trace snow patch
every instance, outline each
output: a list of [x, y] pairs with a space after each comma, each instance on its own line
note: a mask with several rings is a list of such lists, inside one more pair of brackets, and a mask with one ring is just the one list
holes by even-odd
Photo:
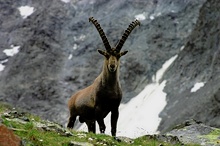
[[83, 35], [80, 35], [79, 37], [75, 37], [74, 35], [74, 40], [77, 41], [84, 41], [86, 37], [86, 36], [82, 34]]
[[70, 54], [68, 58], [70, 61], [72, 58], [72, 54]]
[[6, 49], [2, 51], [8, 56], [12, 56], [16, 55], [19, 51], [20, 46], [17, 46], [11, 45], [11, 49]]
[[155, 73], [157, 74], [152, 77], [153, 82], [154, 82], [158, 83], [161, 79], [163, 76], [163, 75], [168, 68], [174, 61], [178, 56], [179, 55], [176, 55], [172, 57], [163, 64], [161, 69], [160, 69]]
[[191, 92], [196, 92], [197, 91], [205, 85], [205, 83], [203, 82], [199, 82], [195, 84], [191, 90]]
[[136, 15], [135, 14], [135, 19], [140, 20], [138, 21], [142, 21], [146, 19], [145, 13], [140, 14]]
[[7, 60], [9, 59], [4, 59], [6, 60], [1, 61], [1, 64], [3, 64], [9, 61]]
[[34, 12], [34, 7], [26, 6], [22, 6], [17, 9], [20, 11], [20, 15], [21, 15], [23, 19], [25, 19], [29, 16]]
[[166, 93], [162, 92], [166, 84], [166, 81], [163, 81], [161, 84], [157, 83], [153, 83], [146, 86], [144, 90], [127, 104], [122, 104], [120, 108], [120, 114], [118, 126], [118, 135], [123, 136], [127, 136], [133, 138], [140, 137], [138, 136], [149, 134], [154, 134], [159, 133], [157, 129], [161, 121], [161, 119], [159, 116], [160, 112], [163, 110], [167, 103], [166, 100]]
[[71, 1], [69, 0], [60, 0], [65, 3], [69, 3]]
[[181, 52], [185, 47], [184, 44], [180, 49]]
[[160, 12], [156, 13], [158, 14], [153, 14], [149, 16], [150, 20], [153, 20], [157, 17], [161, 16], [163, 14]]
[[5, 66], [1, 64], [0, 65], [0, 72], [4, 70]]
[[0, 72], [4, 70], [5, 66], [6, 65], [2, 65], [8, 61], [8, 59], [4, 59], [6, 60], [0, 61]]
[[149, 18], [152, 20], [156, 19], [155, 18], [152, 14]]
[[76, 44], [73, 45], [73, 50], [76, 50], [78, 47], [78, 45]]
[[[20, 46], [16, 46], [12, 45], [10, 47], [12, 48], [3, 50], [3, 54], [4, 53], [9, 57], [11, 57], [17, 54], [19, 51]], [[8, 60], [9, 59], [4, 59], [6, 60], [0, 61], [0, 72], [4, 70], [5, 67], [4, 62], [5, 64]]]

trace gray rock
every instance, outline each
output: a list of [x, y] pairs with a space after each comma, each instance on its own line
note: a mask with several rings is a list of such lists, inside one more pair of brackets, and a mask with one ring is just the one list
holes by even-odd
[[151, 139], [162, 142], [170, 143], [174, 145], [181, 145], [184, 143], [181, 143], [177, 136], [173, 135], [166, 135], [157, 134], [153, 135], [148, 135], [142, 136], [149, 139]]
[[72, 142], [68, 143], [68, 146], [93, 146], [93, 144], [85, 142], [80, 142], [70, 141]]
[[134, 140], [128, 137], [120, 136], [116, 137], [115, 136], [115, 140], [116, 140], [120, 142], [124, 142], [130, 144], [131, 144], [135, 141]]
[[[182, 143], [187, 144], [196, 144], [208, 146], [215, 146], [219, 145], [218, 135], [220, 134], [219, 129], [211, 127], [199, 122], [199, 123], [194, 121], [189, 123], [188, 121], [183, 124], [180, 124], [182, 125], [180, 128], [180, 125], [174, 128], [174, 129], [166, 133], [165, 135], [174, 136], [178, 137], [178, 138]], [[214, 131], [218, 131], [219, 132], [214, 132]]]

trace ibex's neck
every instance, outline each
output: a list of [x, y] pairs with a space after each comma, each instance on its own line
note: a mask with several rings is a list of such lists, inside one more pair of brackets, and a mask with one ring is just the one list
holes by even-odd
[[116, 85], [119, 85], [119, 64], [116, 71], [114, 72], [110, 72], [108, 69], [107, 65], [106, 65], [104, 61], [103, 68], [101, 75], [102, 84], [105, 86], [110, 86], [112, 87]]

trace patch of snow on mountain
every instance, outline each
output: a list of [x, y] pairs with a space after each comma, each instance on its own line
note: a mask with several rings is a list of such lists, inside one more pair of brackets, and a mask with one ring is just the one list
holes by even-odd
[[20, 46], [17, 46], [11, 45], [11, 49], [6, 49], [2, 51], [8, 56], [12, 56], [16, 55], [19, 51]]
[[65, 3], [69, 3], [71, 1], [69, 0], [60, 0]]
[[161, 69], [159, 69], [156, 73], [156, 75], [154, 75], [152, 80], [157, 83], [159, 83], [161, 79], [163, 76], [163, 75], [168, 68], [174, 61], [177, 57], [179, 55], [176, 55], [172, 57], [163, 64]]
[[203, 82], [198, 82], [200, 83], [196, 83], [191, 90], [191, 92], [195, 92], [204, 86], [206, 84]]
[[[17, 54], [19, 51], [20, 46], [16, 46], [12, 45], [10, 47], [12, 48], [3, 50], [3, 54], [4, 53], [9, 57], [11, 57]], [[4, 70], [5, 66], [4, 64], [9, 61], [7, 60], [9, 59], [5, 59], [5, 60], [0, 61], [0, 72]]]
[[71, 53], [68, 58], [70, 60], [71, 60], [73, 56], [72, 55]]
[[20, 12], [20, 14], [22, 17], [24, 19], [31, 15], [34, 11], [34, 7], [26, 6], [22, 6], [18, 8]]
[[118, 126], [118, 135], [123, 135], [130, 137], [135, 138], [142, 135], [158, 133], [157, 129], [161, 120], [159, 117], [159, 114], [163, 109], [166, 105], [166, 93], [163, 92], [163, 88], [165, 87], [166, 83], [166, 81], [164, 81], [160, 84], [158, 83], [154, 83], [146, 86], [144, 90], [127, 104], [121, 106], [120, 110], [120, 114]]
[[139, 20], [140, 21], [147, 19], [146, 18], [145, 13], [140, 14], [136, 15], [135, 14], [135, 19]]
[[150, 20], [154, 20], [157, 16], [158, 17], [162, 15], [160, 11], [159, 13], [153, 14], [149, 16]]
[[6, 60], [0, 61], [0, 72], [4, 70], [5, 67], [4, 62], [5, 64], [8, 60], [9, 59], [4, 59]]
[[76, 44], [73, 45], [73, 50], [76, 50], [78, 47], [78, 45]]
[[4, 70], [5, 66], [1, 64], [0, 65], [0, 72]]

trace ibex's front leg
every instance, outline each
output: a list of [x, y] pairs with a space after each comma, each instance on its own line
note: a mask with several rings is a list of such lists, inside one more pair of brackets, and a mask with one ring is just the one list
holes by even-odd
[[119, 114], [119, 113], [118, 109], [114, 109], [116, 110], [111, 111], [111, 132], [112, 136], [116, 137], [114, 136], [116, 136], [117, 126], [117, 122]]
[[101, 133], [105, 133], [105, 131], [106, 127], [104, 123], [104, 119], [98, 119], [97, 121], [99, 125], [100, 131]]
[[95, 121], [87, 121], [86, 123], [88, 128], [88, 132], [91, 132], [96, 133], [96, 125]]

